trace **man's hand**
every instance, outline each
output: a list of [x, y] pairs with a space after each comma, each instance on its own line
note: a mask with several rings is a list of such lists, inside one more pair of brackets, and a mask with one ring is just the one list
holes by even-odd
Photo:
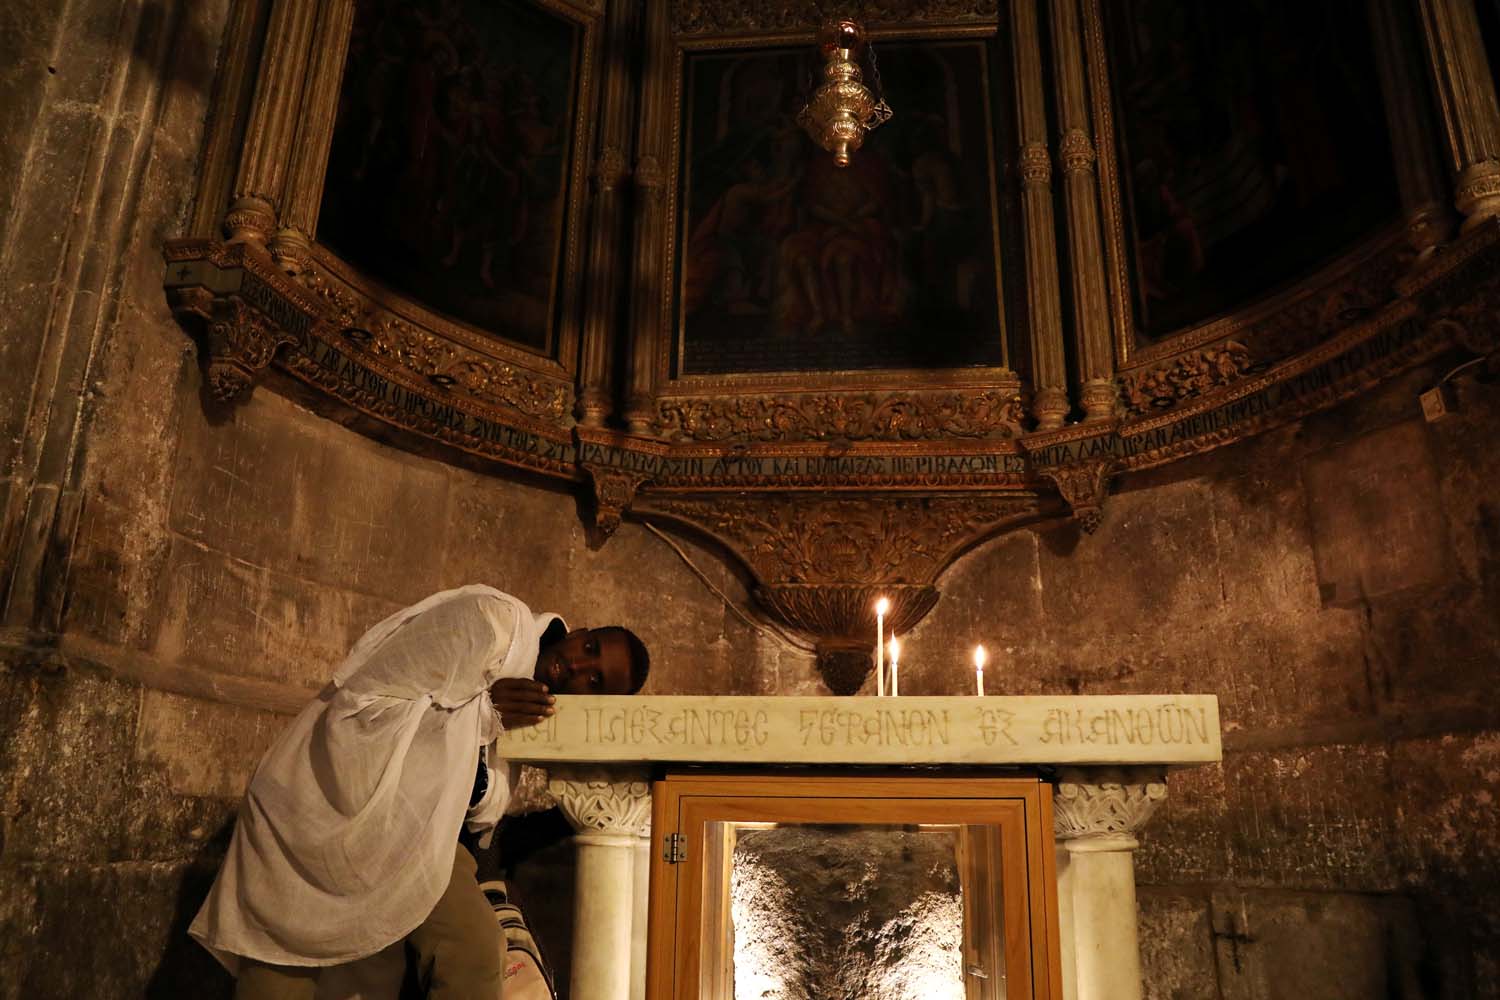
[[510, 729], [536, 725], [545, 718], [554, 714], [554, 699], [544, 684], [529, 678], [502, 678], [490, 687], [490, 695], [493, 706], [500, 714], [503, 727]]

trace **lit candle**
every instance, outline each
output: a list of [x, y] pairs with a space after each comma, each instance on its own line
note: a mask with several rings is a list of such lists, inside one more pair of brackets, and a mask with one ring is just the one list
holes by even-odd
[[973, 657], [975, 666], [976, 684], [976, 692], [979, 697], [984, 697], [984, 665], [986, 661], [986, 653], [983, 645], [977, 645], [974, 650]]
[[884, 696], [884, 644], [883, 625], [884, 617], [889, 608], [889, 602], [887, 598], [881, 596], [874, 605], [877, 617], [877, 650], [876, 661], [877, 683], [877, 696]]
[[899, 666], [900, 643], [893, 632], [889, 645], [891, 688], [891, 696], [899, 696], [898, 670]]

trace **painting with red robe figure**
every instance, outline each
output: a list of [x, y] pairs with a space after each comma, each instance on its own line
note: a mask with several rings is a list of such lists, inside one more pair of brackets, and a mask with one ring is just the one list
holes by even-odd
[[553, 351], [580, 48], [580, 28], [561, 16], [520, 0], [358, 0], [316, 237], [356, 269], [433, 310], [541, 352]]
[[1364, 0], [1217, 0], [1213, 3], [1184, 3], [1179, 0], [1105, 0], [1108, 48], [1119, 128], [1119, 175], [1132, 268], [1137, 339], [1147, 343], [1235, 308], [1317, 267], [1399, 217], [1399, 202]]
[[998, 274], [998, 221], [990, 42], [965, 40], [921, 43], [879, 42], [876, 57], [883, 88], [895, 105], [893, 120], [869, 135], [844, 169], [810, 139], [794, 121], [819, 67], [810, 48], [688, 53], [684, 69], [675, 371], [680, 375], [876, 369], [924, 369], [1003, 364], [1004, 356]]

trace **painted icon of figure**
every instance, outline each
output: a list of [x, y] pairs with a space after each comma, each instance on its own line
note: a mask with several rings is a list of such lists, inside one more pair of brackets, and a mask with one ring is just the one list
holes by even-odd
[[804, 224], [784, 240], [780, 247], [782, 288], [777, 302], [782, 329], [818, 333], [832, 324], [845, 334], [853, 334], [861, 320], [883, 322], [895, 318], [898, 308], [897, 253], [888, 219], [892, 193], [885, 165], [879, 156], [866, 151], [841, 169], [830, 156], [813, 157], [806, 167], [800, 201]]

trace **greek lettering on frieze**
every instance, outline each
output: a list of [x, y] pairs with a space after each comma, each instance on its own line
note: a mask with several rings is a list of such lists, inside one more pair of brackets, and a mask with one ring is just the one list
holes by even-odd
[[1198, 695], [1088, 697], [904, 697], [900, 698], [668, 696], [635, 697], [571, 696], [558, 699], [557, 714], [538, 726], [506, 733], [507, 753], [516, 760], [639, 760], [795, 762], [828, 761], [1000, 763], [1018, 761], [1151, 763], [1218, 760], [1220, 752], [1216, 698]]

